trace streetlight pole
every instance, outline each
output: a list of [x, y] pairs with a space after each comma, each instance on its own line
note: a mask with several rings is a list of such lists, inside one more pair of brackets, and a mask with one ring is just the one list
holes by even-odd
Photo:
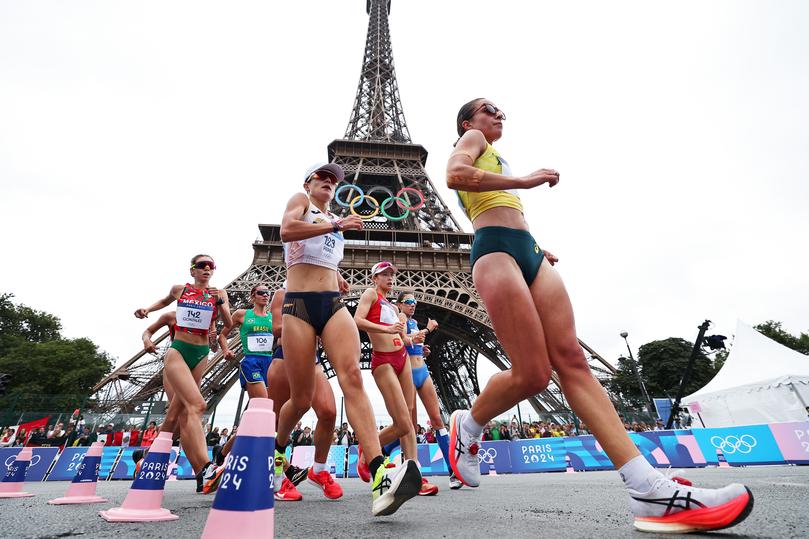
[[654, 422], [655, 416], [653, 412], [654, 406], [649, 396], [641, 375], [639, 362], [636, 361], [628, 342], [628, 332], [624, 331], [619, 334], [625, 341], [627, 349], [634, 367], [645, 402], [646, 408], [652, 422]]

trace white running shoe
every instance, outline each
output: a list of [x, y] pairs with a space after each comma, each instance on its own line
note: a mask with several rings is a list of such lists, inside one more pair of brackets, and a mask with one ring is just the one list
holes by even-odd
[[455, 476], [464, 484], [471, 487], [478, 487], [480, 483], [480, 472], [478, 454], [481, 439], [472, 437], [462, 429], [462, 420], [471, 413], [466, 410], [457, 410], [452, 413], [450, 420], [450, 436], [449, 440], [450, 464]]
[[455, 476], [454, 472], [450, 471], [449, 481], [450, 487], [451, 489], [456, 490], [461, 488], [462, 486], [462, 482]]
[[732, 484], [719, 489], [708, 489], [692, 487], [690, 481], [675, 477], [668, 477], [661, 475], [654, 483], [648, 492], [643, 493], [629, 489], [630, 498], [630, 507], [634, 515], [634, 527], [642, 531], [660, 533], [685, 533], [699, 531], [717, 530], [733, 526], [744, 520], [752, 510], [754, 501], [752, 492], [742, 484]]

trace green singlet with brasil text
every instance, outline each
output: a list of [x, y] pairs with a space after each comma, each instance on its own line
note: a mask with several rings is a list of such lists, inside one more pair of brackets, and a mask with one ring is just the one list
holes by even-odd
[[272, 316], [269, 312], [266, 316], [259, 316], [254, 313], [253, 309], [247, 309], [244, 316], [244, 320], [240, 328], [240, 336], [244, 355], [272, 356], [273, 335], [272, 334]]

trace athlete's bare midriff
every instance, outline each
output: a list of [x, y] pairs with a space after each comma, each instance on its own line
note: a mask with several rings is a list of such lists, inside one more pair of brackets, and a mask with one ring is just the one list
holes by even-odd
[[514, 208], [503, 206], [498, 206], [485, 211], [476, 217], [473, 223], [474, 231], [484, 227], [497, 226], [528, 231], [529, 227], [522, 212]]
[[287, 292], [334, 292], [339, 291], [336, 271], [324, 267], [311, 264], [301, 263], [292, 266], [287, 269]]

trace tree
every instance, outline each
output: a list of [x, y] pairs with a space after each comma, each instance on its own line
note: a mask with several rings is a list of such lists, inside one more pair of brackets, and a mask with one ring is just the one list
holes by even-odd
[[[667, 396], [675, 398], [682, 377], [687, 366], [694, 344], [684, 339], [674, 337], [663, 340], [653, 341], [640, 347], [638, 357], [641, 364], [641, 370], [650, 396], [655, 397]], [[709, 382], [716, 375], [716, 370], [710, 358], [699, 349], [689, 381], [685, 388], [685, 395], [695, 392]]]
[[729, 354], [729, 350], [725, 349], [720, 349], [715, 352], [713, 361], [715, 372], [719, 372], [723, 366]]
[[61, 321], [56, 317], [44, 312], [33, 309], [24, 305], [14, 305], [11, 300], [14, 296], [8, 293], [2, 293], [0, 297], [0, 357], [4, 356], [9, 349], [23, 342], [34, 343], [61, 339]]
[[[109, 355], [102, 351], [89, 339], [63, 339], [60, 333], [61, 323], [56, 316], [21, 305], [15, 305], [11, 302], [12, 294], [1, 294], [0, 299], [0, 372], [12, 375], [5, 400], [9, 403], [11, 398], [25, 394], [44, 395], [71, 394], [70, 402], [89, 396], [92, 388], [101, 378], [110, 372], [113, 362]], [[60, 406], [59, 402], [53, 401], [51, 406]]]
[[646, 406], [635, 369], [636, 365], [630, 358], [621, 357], [618, 360], [617, 372], [607, 383], [608, 388], [612, 393], [621, 395], [626, 404], [637, 409], [642, 409]]
[[[663, 397], [675, 398], [693, 348], [693, 344], [681, 338], [670, 338], [647, 343], [641, 346], [638, 353], [641, 375], [650, 398]], [[611, 391], [619, 394], [632, 406], [642, 409], [645, 405], [635, 370], [635, 362], [626, 358], [618, 359], [617, 374], [609, 381], [608, 386]], [[725, 359], [726, 354], [717, 354], [715, 363], [700, 349], [689, 382], [686, 386], [685, 393], [687, 395], [701, 388], [711, 380]]]
[[782, 323], [771, 320], [754, 326], [755, 329], [769, 338], [791, 349], [809, 356], [809, 334], [803, 332], [797, 337], [789, 333], [782, 329]]

